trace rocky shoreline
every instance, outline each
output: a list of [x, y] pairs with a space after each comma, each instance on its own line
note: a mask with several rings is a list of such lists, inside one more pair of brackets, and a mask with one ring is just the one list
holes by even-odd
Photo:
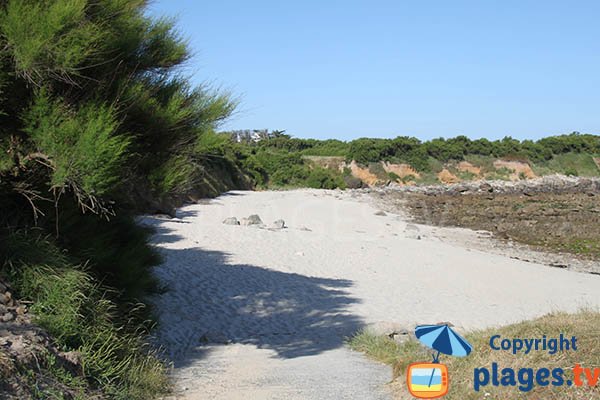
[[459, 245], [465, 245], [482, 251], [503, 255], [520, 260], [544, 264], [551, 267], [595, 274], [600, 274], [600, 179], [552, 175], [536, 179], [511, 182], [505, 181], [487, 181], [465, 182], [449, 185], [407, 186], [399, 187], [392, 186], [352, 190], [353, 196], [365, 196], [384, 210], [404, 214], [414, 222], [446, 229], [454, 229], [452, 233], [440, 231], [441, 239]]
[[587, 193], [592, 195], [600, 194], [600, 178], [577, 177], [555, 174], [533, 179], [528, 179], [516, 181], [492, 180], [466, 181], [452, 184], [420, 185], [392, 185], [359, 189], [354, 189], [359, 192], [374, 193], [410, 193], [423, 194], [431, 196], [442, 195], [481, 194], [516, 194], [553, 193], [557, 194], [566, 193]]

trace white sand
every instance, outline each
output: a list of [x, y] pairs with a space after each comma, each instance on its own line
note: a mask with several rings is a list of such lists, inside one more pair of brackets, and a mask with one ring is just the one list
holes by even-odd
[[[582, 307], [599, 307], [600, 277], [542, 266], [445, 243], [440, 238], [458, 230], [419, 226], [422, 240], [406, 237], [404, 218], [397, 215], [375, 216], [376, 208], [338, 191], [297, 190], [286, 192], [233, 192], [207, 203], [183, 207], [172, 221], [147, 216], [143, 221], [159, 229], [153, 240], [166, 258], [164, 264], [156, 269], [156, 274], [170, 290], [153, 300], [159, 310], [161, 326], [156, 336], [175, 363], [174, 375], [182, 399], [221, 399], [388, 398], [389, 368], [370, 361], [346, 348], [342, 340], [365, 324], [388, 321], [408, 326], [449, 320], [462, 330], [494, 326], [531, 318], [556, 310], [575, 311]], [[223, 219], [234, 216], [240, 219], [257, 213], [267, 225], [281, 217], [289, 228], [279, 231], [221, 224]], [[227, 337], [233, 344], [201, 345], [201, 337], [208, 332], [209, 338]]]

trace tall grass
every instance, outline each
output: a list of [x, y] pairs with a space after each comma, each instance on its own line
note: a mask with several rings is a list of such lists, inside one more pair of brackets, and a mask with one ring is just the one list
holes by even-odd
[[[112, 294], [110, 290], [101, 286], [84, 267], [71, 264], [66, 255], [59, 250], [50, 239], [22, 232], [8, 237], [5, 264], [8, 276], [22, 298], [33, 302], [30, 309], [36, 322], [50, 333], [63, 351], [78, 351], [81, 355], [83, 375], [94, 387], [99, 388], [111, 398], [120, 399], [149, 399], [168, 390], [169, 386], [165, 368], [145, 342], [142, 332], [128, 326], [126, 319], [111, 299]], [[27, 246], [28, 252], [16, 253], [22, 247]]]

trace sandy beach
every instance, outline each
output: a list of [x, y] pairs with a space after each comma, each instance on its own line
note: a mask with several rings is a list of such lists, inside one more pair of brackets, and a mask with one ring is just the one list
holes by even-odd
[[[345, 347], [345, 338], [367, 325], [387, 323], [409, 329], [416, 325], [449, 320], [460, 330], [497, 326], [539, 316], [552, 311], [575, 311], [582, 307], [599, 307], [600, 276], [553, 268], [461, 246], [458, 242], [443, 239], [465, 233], [462, 229], [430, 227], [408, 223], [405, 216], [381, 211], [368, 197], [352, 192], [302, 189], [293, 191], [231, 192], [214, 199], [179, 209], [176, 218], [144, 217], [142, 222], [157, 229], [152, 241], [164, 257], [164, 263], [154, 271], [168, 291], [152, 299], [161, 320], [155, 337], [173, 363], [178, 399], [235, 399], [250, 398], [273, 399], [386, 399], [392, 396], [386, 384], [391, 378], [389, 367], [371, 361]], [[258, 214], [266, 226], [225, 225], [222, 221], [233, 216], [240, 220], [252, 214]], [[285, 229], [268, 229], [278, 219], [285, 220]]]

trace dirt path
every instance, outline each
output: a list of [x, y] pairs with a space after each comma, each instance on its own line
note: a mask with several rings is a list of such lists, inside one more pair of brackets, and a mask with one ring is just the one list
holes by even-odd
[[[189, 206], [178, 211], [178, 218], [170, 220], [147, 217], [143, 221], [158, 228], [154, 241], [165, 257], [165, 263], [156, 269], [156, 274], [170, 290], [154, 299], [162, 324], [156, 336], [174, 362], [174, 373], [179, 399], [234, 399], [241, 398], [278, 399], [385, 399], [391, 396], [386, 384], [390, 377], [389, 369], [347, 349], [343, 339], [366, 324], [384, 321], [409, 326], [419, 323], [453, 322], [460, 330], [498, 325], [534, 317], [555, 310], [574, 311], [583, 306], [599, 306], [600, 276], [555, 269], [445, 243], [440, 238], [453, 231], [423, 226], [409, 226], [401, 215], [375, 215], [379, 210], [347, 193], [306, 190], [285, 192], [234, 192], [207, 203]], [[281, 230], [262, 229], [254, 226], [223, 225], [222, 221], [229, 217], [245, 217], [257, 213], [267, 225], [280, 218], [285, 220], [288, 228]]]

